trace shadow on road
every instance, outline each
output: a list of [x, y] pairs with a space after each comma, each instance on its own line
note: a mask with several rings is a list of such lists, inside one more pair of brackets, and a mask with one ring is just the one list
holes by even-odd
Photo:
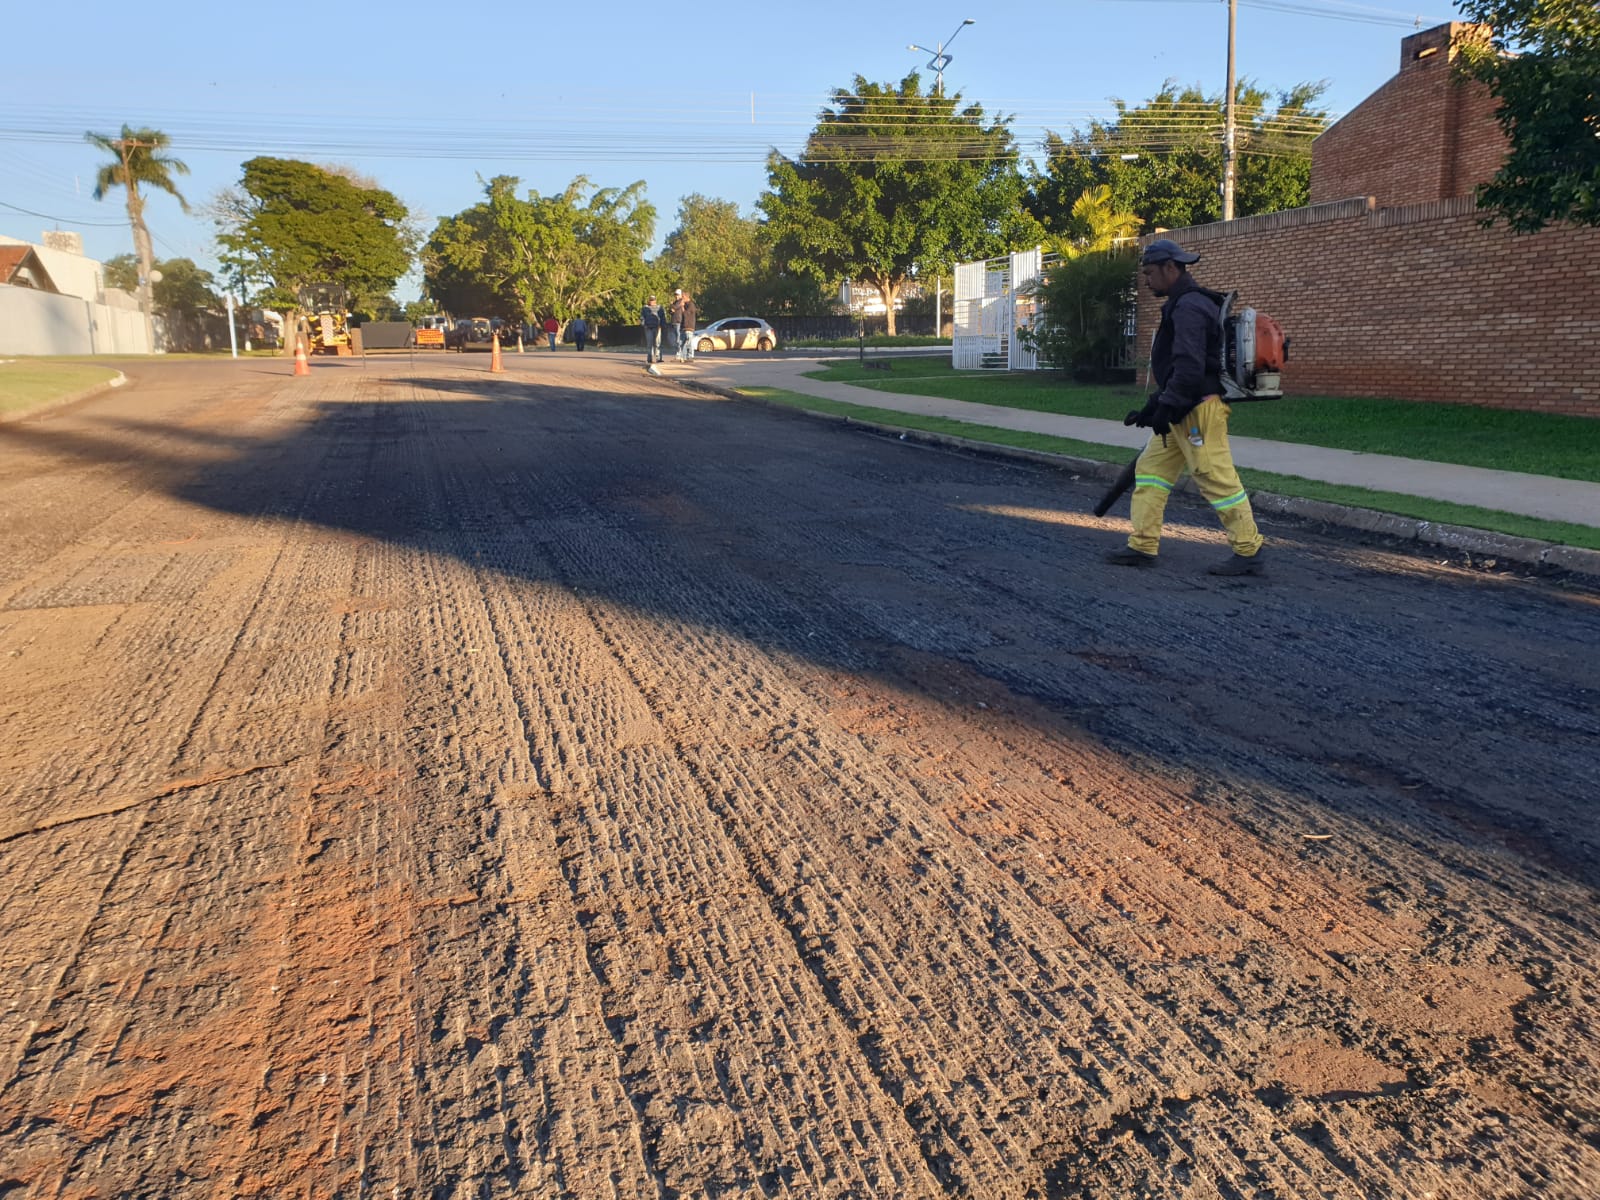
[[[1272, 574], [1266, 581], [1213, 581], [1202, 568], [1225, 550], [1207, 510], [1179, 505], [1161, 569], [1135, 575], [1101, 563], [1101, 552], [1119, 542], [1121, 525], [1086, 519], [1094, 488], [1048, 468], [939, 451], [740, 402], [690, 395], [641, 379], [636, 392], [603, 365], [590, 380], [541, 381], [533, 364], [499, 377], [455, 370], [429, 374], [397, 360], [376, 369], [342, 363], [319, 378], [353, 388], [350, 398], [324, 398], [264, 437], [251, 426], [80, 416], [0, 427], [0, 445], [57, 455], [66, 463], [120, 464], [177, 499], [224, 513], [299, 521], [403, 545], [688, 627], [710, 629], [830, 671], [921, 693], [978, 721], [990, 704], [1191, 779], [1207, 803], [1230, 803], [1247, 823], [1261, 794], [1293, 792], [1322, 823], [1387, 821], [1421, 847], [1455, 839], [1600, 887], [1600, 815], [1584, 798], [1600, 793], [1600, 709], [1590, 673], [1598, 612], [1592, 594], [1547, 585], [1448, 571], [1294, 525], [1270, 526]], [[1314, 861], [1333, 852], [1306, 842], [1301, 855]]]

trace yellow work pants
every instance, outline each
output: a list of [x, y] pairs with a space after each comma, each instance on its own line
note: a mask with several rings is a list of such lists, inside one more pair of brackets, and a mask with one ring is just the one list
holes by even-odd
[[1226, 430], [1231, 409], [1218, 396], [1210, 396], [1186, 416], [1181, 427], [1175, 427], [1164, 437], [1153, 434], [1137, 461], [1135, 485], [1131, 505], [1133, 531], [1128, 543], [1132, 549], [1154, 556], [1158, 551], [1166, 501], [1186, 468], [1193, 476], [1201, 494], [1216, 511], [1235, 554], [1245, 557], [1255, 556], [1264, 542], [1254, 521], [1251, 507], [1233, 464]]

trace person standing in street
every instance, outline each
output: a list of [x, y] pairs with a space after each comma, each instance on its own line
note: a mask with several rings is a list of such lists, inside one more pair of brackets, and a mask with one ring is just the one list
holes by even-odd
[[1193, 476], [1201, 495], [1210, 503], [1222, 523], [1233, 552], [1229, 559], [1208, 568], [1215, 575], [1260, 575], [1263, 571], [1262, 538], [1232, 459], [1226, 430], [1231, 409], [1222, 399], [1222, 339], [1220, 295], [1198, 285], [1187, 269], [1200, 258], [1164, 237], [1147, 244], [1141, 257], [1141, 279], [1154, 295], [1165, 299], [1151, 351], [1151, 380], [1155, 388], [1143, 410], [1129, 414], [1125, 422], [1151, 429], [1151, 437], [1137, 460], [1131, 510], [1133, 528], [1126, 547], [1107, 553], [1107, 561], [1121, 566], [1146, 567], [1156, 564], [1167, 499], [1186, 468]]
[[543, 323], [543, 329], [547, 336], [549, 348], [553, 353], [557, 348], [557, 337], [560, 330], [560, 322], [552, 315], [548, 315]]
[[659, 305], [655, 296], [651, 295], [642, 307], [641, 315], [647, 364], [654, 364], [661, 361], [661, 337], [665, 314]]
[[669, 323], [672, 330], [672, 349], [676, 358], [681, 361], [683, 357], [682, 350], [682, 312], [684, 297], [683, 288], [675, 288], [674, 293], [674, 299], [668, 311]]
[[570, 322], [568, 327], [572, 335], [577, 351], [581, 353], [584, 349], [588, 336], [588, 328], [586, 320], [580, 315], [576, 317]]
[[696, 328], [697, 310], [691, 294], [680, 289], [678, 300], [675, 304], [679, 337], [678, 359], [685, 362], [692, 362], [694, 358], [694, 340]]

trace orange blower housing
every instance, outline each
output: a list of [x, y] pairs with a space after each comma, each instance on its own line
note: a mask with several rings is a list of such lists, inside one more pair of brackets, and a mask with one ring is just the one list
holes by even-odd
[[1289, 340], [1278, 322], [1269, 315], [1251, 307], [1236, 307], [1237, 292], [1229, 292], [1223, 296], [1220, 313], [1223, 332], [1222, 378], [1224, 390], [1223, 398], [1228, 402], [1282, 398], [1282, 373], [1288, 358]]

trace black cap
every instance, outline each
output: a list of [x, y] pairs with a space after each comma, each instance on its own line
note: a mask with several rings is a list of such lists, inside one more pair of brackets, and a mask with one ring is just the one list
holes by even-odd
[[1182, 264], [1191, 264], [1199, 261], [1200, 255], [1185, 251], [1173, 240], [1162, 238], [1148, 243], [1143, 249], [1141, 264], [1146, 265], [1174, 262]]

